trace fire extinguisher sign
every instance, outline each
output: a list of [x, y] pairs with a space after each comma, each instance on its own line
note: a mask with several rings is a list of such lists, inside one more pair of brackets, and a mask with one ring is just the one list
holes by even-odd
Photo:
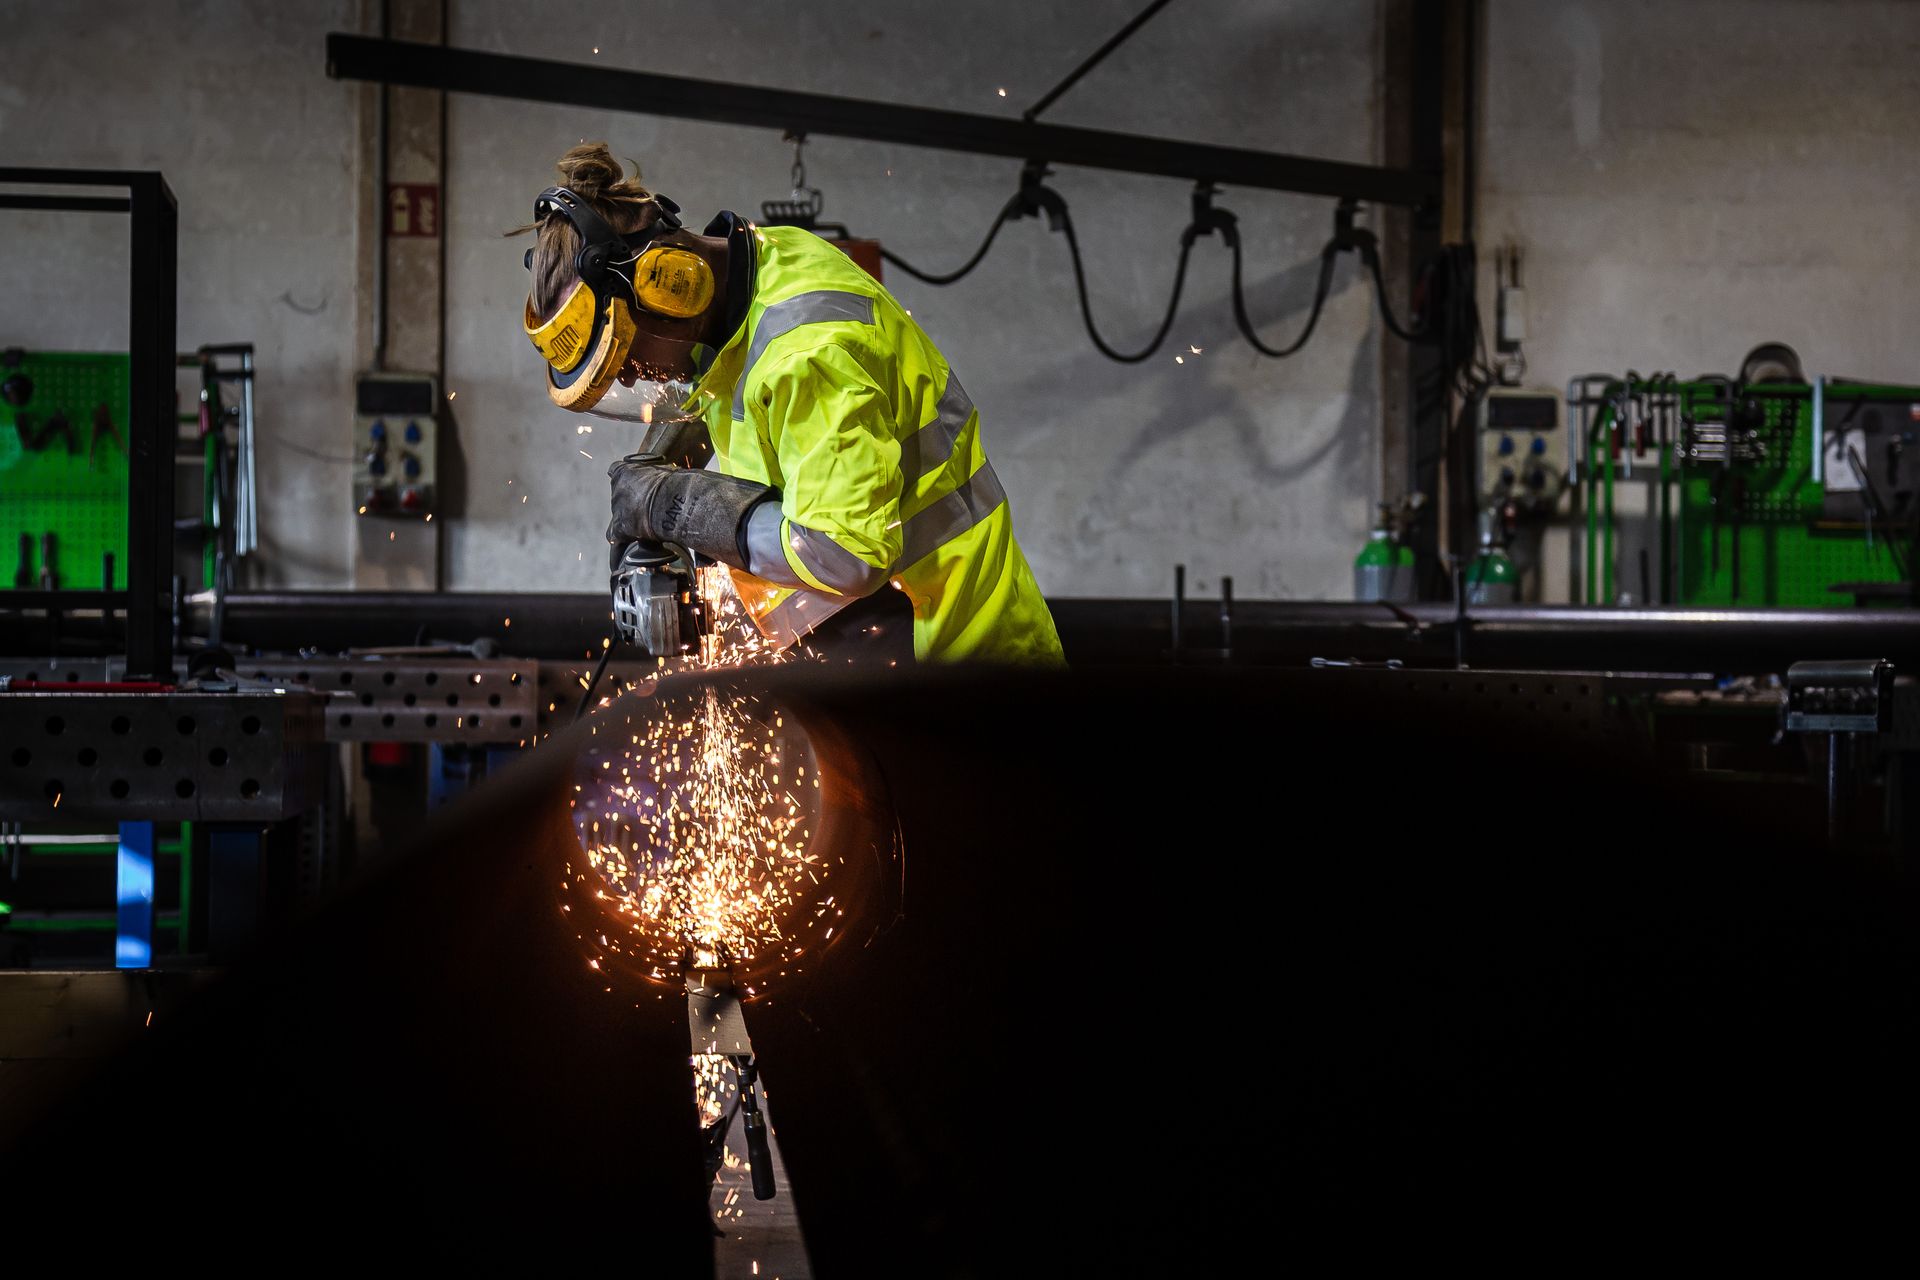
[[438, 184], [391, 184], [388, 188], [386, 234], [390, 237], [436, 237], [440, 235], [440, 190]]

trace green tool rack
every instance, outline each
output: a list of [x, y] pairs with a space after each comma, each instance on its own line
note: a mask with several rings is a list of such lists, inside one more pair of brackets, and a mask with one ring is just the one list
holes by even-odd
[[[18, 406], [0, 400], [0, 550], [5, 556], [0, 591], [18, 585], [39, 588], [44, 534], [53, 533], [57, 588], [97, 589], [124, 585], [127, 561], [129, 358], [125, 353], [70, 353], [32, 352], [9, 356], [6, 375], [21, 375], [31, 383], [31, 394]], [[113, 555], [117, 583], [104, 582], [104, 555]], [[28, 577], [23, 584], [16, 578], [23, 566]], [[20, 564], [23, 544], [27, 552], [25, 565]]]
[[[1899, 584], [1916, 549], [1911, 512], [1894, 521], [1835, 520], [1825, 515], [1826, 483], [1818, 455], [1824, 435], [1853, 406], [1873, 404], [1920, 413], [1920, 387], [1836, 380], [1740, 386], [1724, 378], [1629, 377], [1579, 380], [1569, 391], [1569, 411], [1593, 411], [1575, 438], [1576, 478], [1584, 530], [1581, 602], [1600, 605], [1616, 600], [1618, 525], [1615, 489], [1630, 478], [1623, 456], [1634, 430], [1653, 433], [1653, 457], [1643, 456], [1631, 478], [1650, 485], [1647, 515], [1659, 561], [1654, 603], [1700, 606], [1836, 607], [1853, 602], [1834, 588], [1842, 584]], [[1701, 458], [1698, 442], [1717, 430], [1730, 442], [1737, 426], [1751, 435], [1750, 456], [1726, 461]]]

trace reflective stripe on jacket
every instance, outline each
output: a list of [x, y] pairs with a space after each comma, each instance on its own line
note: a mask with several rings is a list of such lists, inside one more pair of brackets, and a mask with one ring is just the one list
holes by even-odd
[[[1063, 660], [1053, 621], [1012, 531], [1008, 502], [980, 443], [978, 413], [941, 353], [884, 288], [831, 244], [799, 228], [755, 228], [754, 293], [746, 321], [714, 358], [699, 385], [720, 471], [780, 489], [782, 514], [791, 527], [823, 534], [841, 550], [906, 591], [914, 604], [916, 653], [921, 659], [1056, 663]], [[806, 614], [846, 599], [808, 558], [805, 537], [782, 536], [794, 579], [808, 583], [773, 609]]]

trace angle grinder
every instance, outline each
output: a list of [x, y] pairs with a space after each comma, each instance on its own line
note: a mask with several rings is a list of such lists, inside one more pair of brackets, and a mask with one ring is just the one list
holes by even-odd
[[702, 629], [702, 610], [687, 561], [663, 544], [637, 540], [610, 548], [610, 584], [613, 620], [617, 641], [641, 649], [647, 656], [670, 657], [695, 648]]
[[[658, 542], [632, 541], [610, 548], [609, 566], [612, 613], [616, 639], [653, 657], [671, 657], [696, 649], [705, 624], [690, 557]], [[703, 466], [713, 449], [702, 418], [677, 415], [650, 422], [634, 460], [665, 461], [688, 467]]]

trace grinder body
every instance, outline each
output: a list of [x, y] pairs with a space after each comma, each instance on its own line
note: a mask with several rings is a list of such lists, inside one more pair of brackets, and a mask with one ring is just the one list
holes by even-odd
[[[634, 541], [610, 549], [610, 586], [613, 618], [617, 641], [633, 646], [654, 657], [673, 657], [696, 648], [703, 629], [698, 595], [687, 560], [662, 543]], [[679, 466], [701, 468], [712, 455], [712, 443], [703, 419], [694, 415], [662, 416], [649, 424], [634, 457], [652, 456]]]

